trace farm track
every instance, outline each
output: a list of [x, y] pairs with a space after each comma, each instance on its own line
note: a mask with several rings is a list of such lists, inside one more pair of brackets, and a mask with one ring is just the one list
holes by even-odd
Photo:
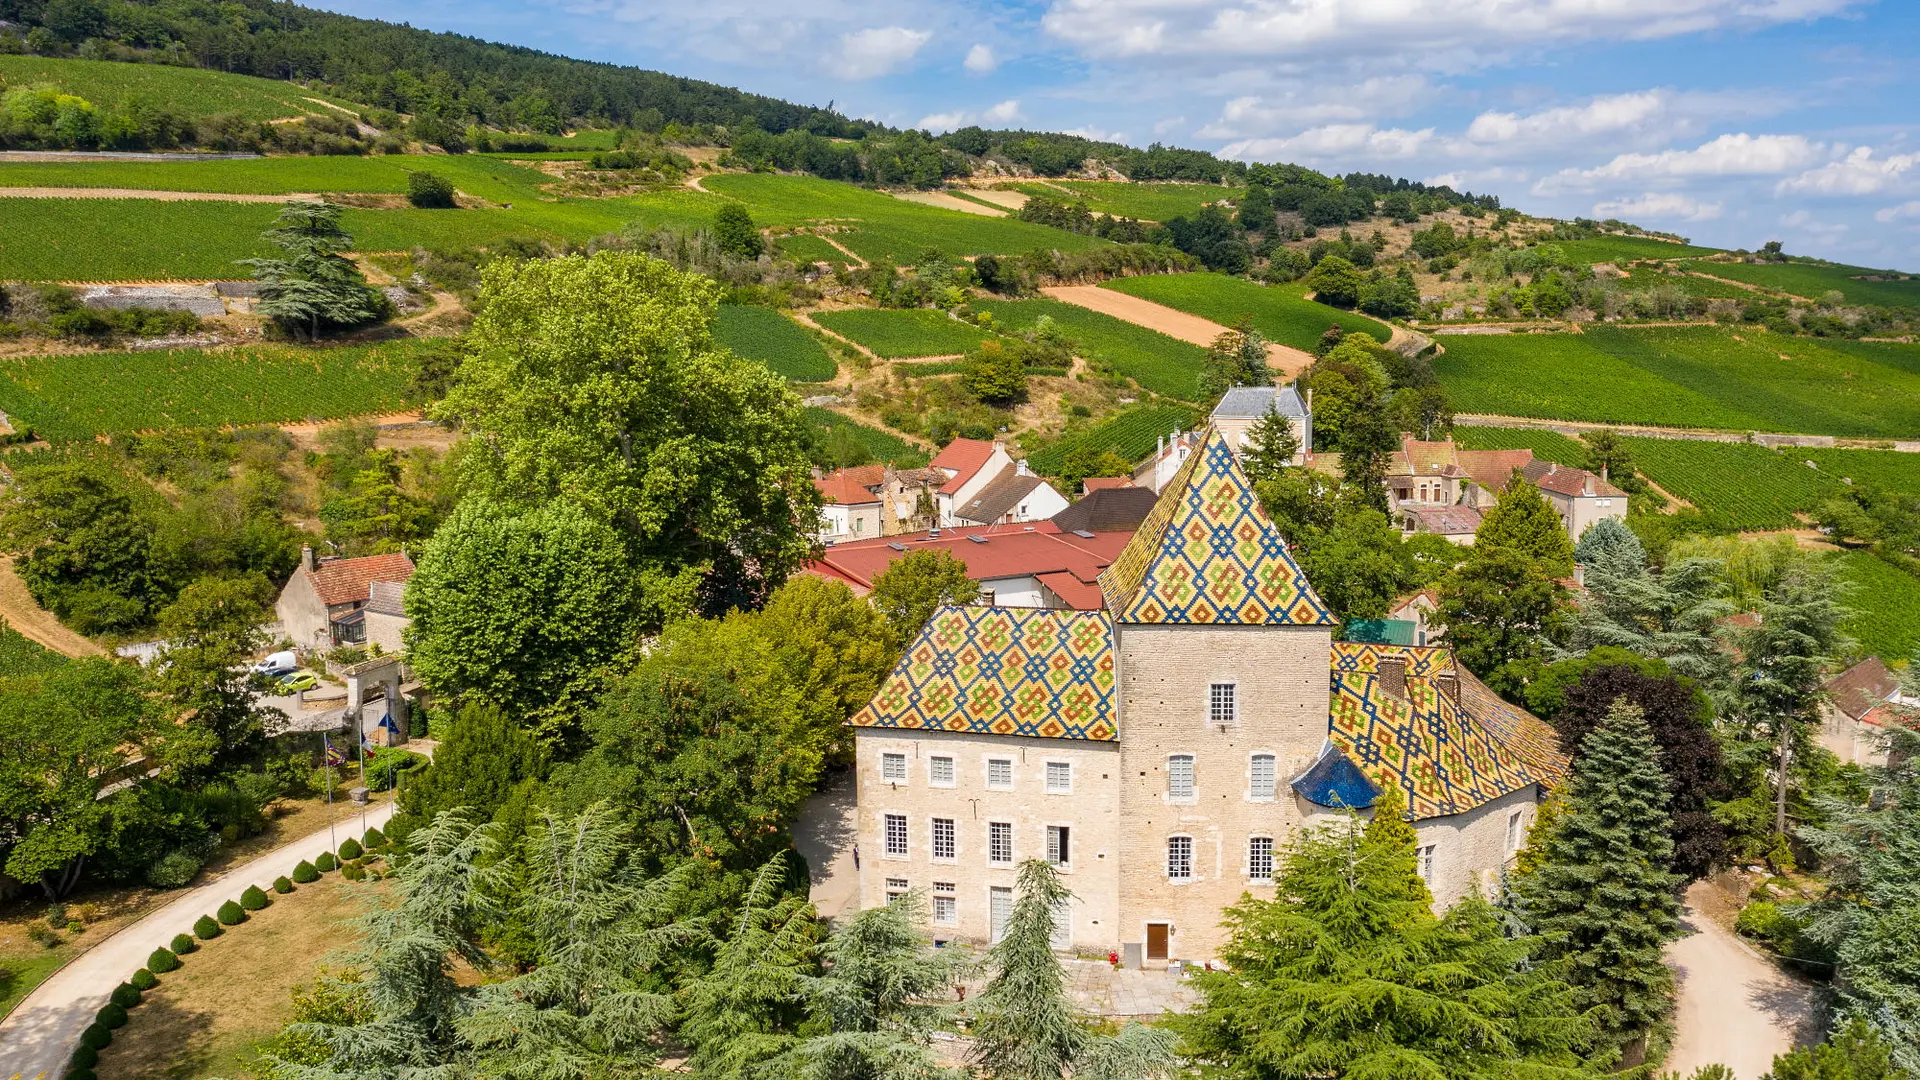
[[105, 654], [102, 647], [62, 625], [54, 616], [36, 603], [14, 570], [12, 557], [0, 558], [0, 617], [18, 633], [55, 652], [74, 658]]
[[910, 202], [987, 217], [1008, 217], [1006, 210], [986, 206], [939, 192], [919, 192], [895, 192], [894, 197]]
[[849, 346], [864, 356], [874, 365], [885, 365], [893, 362], [879, 356], [867, 347], [822, 325], [813, 319], [809, 312], [796, 311], [791, 312], [792, 317], [802, 324]]
[[319, 201], [320, 195], [311, 193], [255, 194], [84, 187], [0, 187], [0, 198], [111, 199], [147, 199], [157, 201], [201, 201], [274, 204], [295, 201]]
[[1687, 428], [1519, 417], [1494, 414], [1462, 413], [1454, 418], [1457, 425], [1466, 426], [1545, 430], [1576, 438], [1583, 432], [1608, 429], [1624, 435], [1668, 439], [1731, 443], [1753, 442], [1771, 447], [1846, 448], [1889, 450], [1893, 452], [1920, 453], [1920, 439], [1891, 440], [1892, 446], [1885, 445], [1889, 440], [1867, 439], [1849, 439], [1801, 433], [1755, 433], [1751, 439], [1747, 433], [1701, 428]]
[[[1209, 346], [1221, 334], [1229, 332], [1229, 328], [1206, 319], [1124, 293], [1095, 286], [1056, 286], [1041, 289], [1044, 296], [1103, 314], [1200, 346]], [[1286, 345], [1268, 343], [1268, 366], [1288, 378], [1297, 376], [1313, 363], [1316, 358], [1310, 353]]]

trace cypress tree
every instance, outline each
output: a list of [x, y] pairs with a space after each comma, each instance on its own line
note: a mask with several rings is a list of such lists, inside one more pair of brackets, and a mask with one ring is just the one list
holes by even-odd
[[1672, 1002], [1674, 977], [1663, 961], [1663, 945], [1678, 934], [1678, 907], [1674, 892], [1682, 878], [1668, 869], [1673, 854], [1666, 778], [1659, 764], [1659, 749], [1638, 707], [1617, 699], [1605, 720], [1582, 740], [1563, 814], [1543, 841], [1539, 866], [1517, 885], [1521, 913], [1550, 943], [1545, 954], [1565, 961], [1565, 972], [1584, 1007], [1600, 1007], [1609, 1038], [1626, 1053], [1627, 1065], [1638, 1064], [1647, 1036], [1667, 1018]]

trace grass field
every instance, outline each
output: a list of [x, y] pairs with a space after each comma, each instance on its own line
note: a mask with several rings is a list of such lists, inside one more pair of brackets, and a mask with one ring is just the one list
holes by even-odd
[[66, 661], [64, 657], [43, 647], [22, 635], [0, 619], [0, 677], [7, 677], [36, 674], [58, 666]]
[[848, 265], [850, 261], [847, 256], [823, 238], [807, 234], [797, 234], [778, 238], [776, 244], [783, 252], [795, 259], [806, 262], [824, 262], [841, 266]]
[[1077, 354], [1131, 378], [1145, 389], [1188, 402], [1197, 398], [1199, 372], [1205, 353], [1203, 348], [1076, 305], [1045, 299], [1013, 301], [978, 300], [974, 307], [987, 311], [1012, 330], [1029, 330], [1043, 317], [1049, 318], [1078, 345]]
[[[1112, 215], [1162, 222], [1178, 216], [1193, 217], [1206, 204], [1226, 199], [1237, 199], [1245, 194], [1246, 189], [1204, 184], [1154, 183], [1120, 183], [1116, 182], [1061, 180], [1053, 183], [1078, 193], [1092, 211]], [[1060, 199], [1060, 192], [1042, 185], [1022, 185], [1021, 190]]]
[[1853, 303], [1893, 307], [1920, 308], [1920, 278], [1908, 274], [1904, 280], [1873, 281], [1861, 279], [1866, 275], [1893, 276], [1893, 272], [1836, 264], [1796, 262], [1753, 264], [1745, 263], [1695, 262], [1682, 263], [1688, 269], [1781, 291], [1812, 300], [1820, 300], [1828, 291], [1837, 290]]
[[823, 443], [834, 429], [846, 428], [877, 462], [887, 462], [906, 468], [925, 466], [930, 459], [929, 453], [887, 431], [857, 422], [823, 407], [807, 406], [804, 410], [807, 419]]
[[427, 343], [406, 340], [363, 346], [323, 348], [264, 346], [218, 351], [188, 349], [146, 352], [102, 352], [0, 360], [0, 409], [51, 441], [89, 439], [96, 435], [169, 428], [206, 427], [364, 415], [403, 408], [413, 352]]
[[836, 365], [819, 341], [803, 327], [772, 309], [733, 305], [720, 305], [714, 335], [720, 343], [742, 357], [762, 363], [776, 373], [796, 382], [818, 382], [831, 380], [836, 372]]
[[819, 324], [871, 350], [878, 356], [889, 359], [903, 359], [965, 353], [987, 337], [984, 331], [953, 318], [941, 311], [928, 309], [887, 310], [883, 309], [849, 309], [841, 311], [815, 313], [812, 318]]
[[1172, 433], [1175, 429], [1188, 430], [1196, 425], [1200, 415], [1194, 408], [1181, 405], [1148, 405], [1130, 409], [1084, 429], [1066, 432], [1059, 440], [1030, 450], [1029, 463], [1034, 471], [1044, 475], [1058, 475], [1070, 450], [1079, 447], [1090, 448], [1095, 454], [1111, 450], [1131, 464], [1146, 458], [1153, 450], [1158, 439]]
[[1821, 471], [1806, 467], [1798, 457], [1750, 444], [1628, 437], [1624, 441], [1641, 471], [1665, 490], [1694, 505], [1717, 523], [1737, 530], [1766, 530], [1798, 527], [1795, 512], [1805, 512], [1838, 490], [1837, 481]]
[[1617, 236], [1604, 236], [1591, 239], [1574, 241], [1544, 241], [1560, 248], [1568, 256], [1578, 262], [1591, 263], [1613, 262], [1617, 263], [1640, 259], [1676, 259], [1702, 256], [1716, 253], [1719, 249], [1681, 244], [1641, 237]]
[[1457, 445], [1463, 449], [1486, 450], [1530, 449], [1536, 458], [1578, 468], [1585, 457], [1585, 448], [1579, 441], [1552, 431], [1506, 428], [1460, 426], [1453, 429], [1452, 435]]
[[1920, 454], [1903, 453], [1881, 450], [1793, 448], [1783, 451], [1795, 460], [1813, 460], [1824, 473], [1839, 479], [1851, 479], [1854, 483], [1901, 494], [1920, 496]]
[[1910, 437], [1920, 432], [1920, 346], [1783, 337], [1755, 328], [1726, 329], [1710, 327], [1627, 329], [1602, 326], [1579, 334], [1449, 335], [1433, 365], [1459, 411], [1603, 422], [1878, 437]]
[[260, 194], [317, 193], [405, 193], [412, 171], [430, 171], [451, 181], [463, 192], [496, 202], [534, 199], [540, 194], [538, 186], [553, 179], [545, 174], [489, 155], [380, 155], [376, 156], [302, 156], [210, 161], [113, 161], [0, 163], [0, 187], [105, 187], [147, 190]]
[[1842, 623], [1842, 629], [1859, 643], [1863, 650], [1893, 664], [1911, 659], [1920, 645], [1920, 579], [1864, 551], [1849, 551], [1835, 557], [1839, 578], [1852, 586], [1842, 603], [1854, 613]]
[[1367, 333], [1384, 343], [1392, 333], [1386, 326], [1367, 317], [1307, 301], [1300, 285], [1263, 286], [1244, 279], [1210, 273], [1136, 276], [1107, 282], [1102, 286], [1209, 319], [1225, 326], [1233, 326], [1242, 316], [1250, 315], [1257, 330], [1275, 342], [1311, 351], [1331, 324], [1338, 324], [1349, 332]]
[[164, 103], [196, 117], [226, 113], [257, 121], [337, 112], [321, 102], [330, 102], [359, 111], [360, 106], [308, 90], [294, 83], [199, 69], [160, 65], [0, 55], [0, 88], [44, 82], [103, 106], [112, 106], [129, 97]]

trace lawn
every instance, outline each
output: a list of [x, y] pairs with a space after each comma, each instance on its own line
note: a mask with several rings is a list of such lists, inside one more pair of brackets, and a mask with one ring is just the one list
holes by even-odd
[[1842, 603], [1854, 613], [1842, 623], [1842, 629], [1859, 643], [1863, 650], [1893, 664], [1910, 659], [1920, 645], [1920, 579], [1864, 551], [1849, 551], [1836, 557], [1839, 578], [1852, 586]]
[[1606, 262], [1619, 263], [1640, 259], [1674, 259], [1695, 257], [1717, 253], [1718, 249], [1681, 244], [1642, 237], [1618, 236], [1603, 236], [1591, 239], [1572, 241], [1542, 241], [1558, 247], [1569, 257], [1576, 261], [1590, 264]]
[[[1852, 303], [1895, 307], [1920, 308], [1920, 277], [1890, 271], [1810, 261], [1794, 261], [1785, 263], [1743, 263], [1691, 262], [1683, 264], [1686, 268], [1815, 300], [1821, 299], [1827, 291], [1838, 290]], [[1865, 277], [1905, 278], [1901, 280], [1864, 280]]]
[[1786, 337], [1752, 327], [1600, 328], [1580, 334], [1452, 335], [1444, 338], [1445, 352], [1434, 359], [1434, 367], [1459, 411], [1601, 422], [1879, 437], [1910, 437], [1920, 430], [1920, 346]]
[[112, 106], [129, 97], [168, 105], [196, 117], [226, 113], [258, 122], [312, 114], [330, 114], [338, 112], [314, 100], [328, 101], [359, 111], [360, 106], [310, 90], [294, 83], [200, 69], [162, 65], [0, 55], [0, 89], [18, 85], [46, 82], [101, 106]]
[[928, 452], [890, 432], [860, 423], [823, 407], [809, 406], [804, 409], [807, 420], [823, 443], [835, 429], [847, 429], [876, 461], [887, 462], [903, 468], [921, 467], [926, 465], [930, 458]]
[[1102, 286], [1209, 319], [1229, 327], [1250, 314], [1255, 328], [1274, 342], [1312, 351], [1329, 326], [1338, 324], [1349, 332], [1368, 333], [1383, 343], [1390, 338], [1390, 328], [1370, 318], [1306, 300], [1301, 285], [1265, 286], [1240, 278], [1208, 273], [1129, 277], [1107, 282]]
[[1818, 470], [1809, 468], [1796, 456], [1747, 443], [1728, 443], [1637, 437], [1623, 438], [1641, 472], [1665, 490], [1694, 505], [1717, 523], [1737, 531], [1798, 528], [1795, 512], [1805, 512], [1838, 490], [1837, 480]]
[[0, 409], [52, 441], [90, 439], [95, 435], [168, 428], [206, 427], [365, 415], [404, 408], [412, 354], [431, 343], [403, 340], [363, 346], [335, 347], [260, 346], [214, 351], [191, 349], [159, 351], [86, 353], [0, 359]]
[[1577, 440], [1552, 431], [1528, 429], [1461, 426], [1453, 429], [1452, 436], [1459, 448], [1477, 450], [1530, 449], [1538, 459], [1578, 468], [1585, 458], [1585, 446]]
[[1836, 478], [1848, 479], [1857, 484], [1911, 496], [1920, 496], [1920, 454], [1904, 453], [1881, 450], [1790, 448], [1784, 452], [1797, 460], [1812, 460], [1825, 472]]
[[[1091, 210], [1099, 213], [1162, 222], [1178, 216], [1193, 217], [1206, 204], [1245, 196], [1246, 189], [1205, 184], [1159, 183], [1122, 183], [1118, 182], [1061, 180], [1053, 183], [1078, 193]], [[1060, 192], [1036, 185], [1024, 185], [1023, 190], [1061, 199]]]
[[1069, 431], [1053, 442], [1030, 448], [1029, 465], [1034, 471], [1043, 475], [1058, 475], [1070, 450], [1084, 446], [1097, 454], [1111, 450], [1131, 464], [1144, 459], [1153, 451], [1159, 439], [1170, 435], [1176, 430], [1191, 430], [1199, 421], [1200, 414], [1193, 408], [1181, 405], [1143, 405], [1120, 413], [1083, 429]]
[[1094, 364], [1102, 365], [1130, 378], [1144, 388], [1163, 395], [1188, 401], [1197, 399], [1199, 375], [1205, 349], [1143, 327], [1074, 305], [1052, 299], [1011, 301], [978, 300], [974, 307], [989, 312], [1007, 327], [1022, 331], [1030, 329], [1042, 318], [1048, 318], [1077, 344], [1076, 352]]
[[776, 311], [768, 308], [733, 305], [720, 305], [714, 332], [718, 342], [740, 356], [763, 364], [776, 373], [796, 382], [818, 382], [831, 380], [836, 372], [836, 365], [819, 341], [803, 327]]
[[63, 664], [66, 658], [41, 646], [18, 632], [0, 620], [0, 677], [10, 677], [37, 674]]
[[813, 317], [820, 325], [869, 349], [882, 358], [901, 359], [962, 354], [976, 346], [988, 336], [984, 331], [953, 318], [941, 311], [929, 309], [849, 309], [840, 311], [816, 313]]

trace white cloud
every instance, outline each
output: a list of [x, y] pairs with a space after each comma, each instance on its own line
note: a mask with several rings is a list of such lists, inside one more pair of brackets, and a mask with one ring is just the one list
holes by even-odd
[[839, 72], [848, 79], [863, 80], [887, 74], [910, 60], [931, 37], [931, 32], [894, 26], [867, 29], [843, 35]]
[[1525, 115], [1510, 112], [1484, 111], [1469, 124], [1464, 136], [1470, 141], [1487, 144], [1553, 144], [1642, 128], [1669, 115], [1674, 96], [1663, 89], [1597, 97], [1583, 105], [1556, 107]]
[[1863, 195], [1878, 193], [1920, 163], [1920, 153], [1897, 155], [1875, 160], [1873, 149], [1861, 145], [1842, 158], [1783, 181], [1776, 186], [1779, 193], [1805, 193], [1819, 195]]
[[977, 74], [989, 73], [997, 68], [999, 61], [992, 49], [986, 44], [976, 43], [969, 50], [963, 63], [965, 70]]
[[1434, 129], [1411, 130], [1395, 128], [1382, 129], [1370, 124], [1331, 124], [1309, 129], [1290, 137], [1248, 139], [1228, 144], [1220, 153], [1226, 157], [1247, 160], [1320, 162], [1335, 161], [1355, 165], [1376, 161], [1396, 161], [1414, 157], [1435, 140]]
[[1201, 128], [1196, 134], [1205, 139], [1253, 138], [1300, 130], [1304, 126], [1369, 120], [1406, 111], [1433, 94], [1429, 80], [1419, 75], [1375, 76], [1351, 85], [1318, 81], [1272, 94], [1244, 94], [1225, 103], [1219, 118]]
[[1753, 176], [1774, 175], [1805, 167], [1823, 156], [1823, 145], [1799, 135], [1753, 135], [1742, 133], [1721, 136], [1690, 150], [1667, 150], [1656, 153], [1621, 153], [1603, 166], [1585, 170], [1567, 169], [1544, 178], [1533, 188], [1535, 195], [1549, 195], [1567, 191], [1593, 190], [1607, 182], [1626, 179], [1642, 183], [1653, 181], [1698, 177]]
[[1158, 136], [1163, 136], [1175, 131], [1186, 123], [1186, 117], [1183, 115], [1160, 120], [1152, 126], [1153, 135]]
[[929, 114], [921, 118], [915, 126], [916, 128], [938, 134], [966, 126], [969, 122], [967, 113], [960, 111], [950, 112]]
[[1844, 223], [1825, 223], [1815, 220], [1810, 211], [1801, 209], [1782, 216], [1779, 223], [1783, 226], [1819, 236], [1836, 237], [1840, 234], [1849, 231], [1849, 226]]
[[1648, 193], [1637, 197], [1599, 202], [1594, 205], [1593, 214], [1596, 218], [1607, 219], [1706, 221], [1719, 218], [1724, 208], [1721, 202], [1703, 202], [1679, 193]]
[[960, 110], [931, 114], [922, 118], [915, 126], [924, 130], [941, 133], [976, 124], [992, 127], [1012, 124], [1022, 119], [1019, 101], [1015, 99], [1008, 99], [979, 112]]
[[1920, 199], [1877, 211], [1874, 216], [1876, 221], [1883, 223], [1890, 223], [1903, 218], [1920, 218]]
[[1008, 124], [1020, 119], [1021, 115], [1018, 100], [1009, 99], [991, 107], [984, 111], [982, 115], [983, 120], [993, 124]]

